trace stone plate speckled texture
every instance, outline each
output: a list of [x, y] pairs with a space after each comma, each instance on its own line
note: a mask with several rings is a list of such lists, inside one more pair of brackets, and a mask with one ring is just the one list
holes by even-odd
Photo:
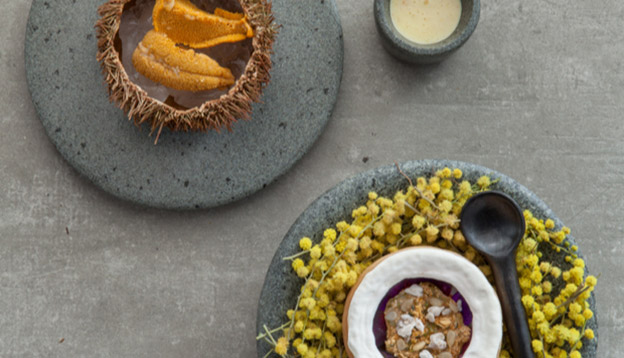
[[[301, 237], [307, 236], [312, 238], [314, 242], [319, 242], [325, 228], [332, 227], [341, 220], [350, 220], [352, 210], [366, 202], [368, 192], [373, 191], [390, 196], [398, 190], [406, 188], [408, 184], [404, 177], [399, 173], [393, 164], [360, 174], [344, 181], [324, 194], [309, 206], [294, 223], [278, 248], [268, 270], [260, 298], [257, 316], [257, 329], [260, 333], [264, 324], [271, 328], [281, 326], [287, 319], [284, 312], [294, 307], [302, 281], [292, 271], [289, 262], [284, 262], [282, 258], [299, 252], [298, 242]], [[465, 178], [474, 182], [483, 174], [501, 180], [491, 188], [507, 193], [517, 201], [522, 209], [529, 209], [538, 218], [552, 218], [559, 229], [563, 225], [546, 204], [528, 189], [502, 174], [484, 167], [463, 162], [431, 160], [413, 161], [400, 164], [401, 169], [411, 178], [422, 176], [430, 176], [437, 170], [445, 167], [462, 169]], [[584, 345], [581, 351], [583, 357], [592, 358], [596, 357], [597, 339]], [[554, 253], [544, 248], [544, 254], [548, 260], [566, 266], [563, 255], [553, 255]], [[265, 341], [258, 341], [257, 350], [259, 358], [264, 357], [270, 347]], [[588, 327], [594, 329], [597, 336], [597, 316], [588, 321]], [[596, 312], [594, 294], [589, 300], [593, 311]], [[570, 242], [574, 244], [574, 239], [570, 237]]]
[[28, 82], [35, 107], [48, 135], [64, 158], [81, 173], [98, 186], [119, 198], [154, 207], [184, 209], [213, 207], [240, 199], [261, 189], [287, 170], [310, 148], [325, 127], [334, 106], [342, 74], [343, 47], [341, 26], [334, 1], [299, 1], [273, 0], [275, 21], [282, 26], [274, 47], [272, 81], [263, 92], [262, 103], [253, 106], [252, 120], [236, 122], [231, 133], [172, 133], [164, 130], [156, 146], [147, 126], [137, 129], [109, 99], [96, 56], [95, 22], [98, 18], [97, 9], [104, 0], [33, 0], [26, 32], [25, 55]]

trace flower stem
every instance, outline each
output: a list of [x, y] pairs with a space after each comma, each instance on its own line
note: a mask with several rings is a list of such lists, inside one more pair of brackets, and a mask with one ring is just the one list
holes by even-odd
[[305, 250], [303, 251], [298, 253], [287, 257], [282, 258], [283, 262], [284, 261], [292, 260], [296, 258], [304, 255], [310, 252], [310, 250]]

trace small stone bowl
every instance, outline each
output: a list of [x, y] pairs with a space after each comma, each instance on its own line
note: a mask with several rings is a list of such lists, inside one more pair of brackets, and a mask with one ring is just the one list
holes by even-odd
[[377, 29], [382, 39], [382, 43], [385, 49], [391, 54], [397, 58], [406, 62], [417, 64], [429, 64], [441, 62], [463, 45], [473, 33], [479, 20], [480, 14], [480, 0], [461, 0], [462, 6], [462, 11], [458, 25], [454, 32], [447, 38], [437, 43], [424, 45], [409, 40], [399, 33], [392, 21], [390, 13], [390, 0], [375, 0], [374, 5], [374, 16], [376, 21]]

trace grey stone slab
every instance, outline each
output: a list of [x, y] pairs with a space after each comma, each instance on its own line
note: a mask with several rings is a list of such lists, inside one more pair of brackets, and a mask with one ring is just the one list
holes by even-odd
[[[282, 259], [300, 252], [298, 244], [301, 237], [310, 237], [316, 243], [320, 242], [324, 230], [343, 220], [350, 222], [352, 210], [366, 203], [368, 192], [373, 191], [385, 196], [392, 197], [396, 191], [406, 189], [409, 183], [393, 164], [359, 174], [340, 183], [322, 195], [303, 211], [291, 227], [278, 248], [269, 267], [259, 301], [256, 325], [258, 332], [262, 332], [265, 325], [271, 328], [280, 327], [287, 319], [285, 315], [286, 311], [295, 307], [303, 280], [293, 273], [289, 262]], [[509, 177], [494, 170], [470, 163], [444, 160], [419, 160], [399, 164], [404, 173], [413, 180], [419, 176], [429, 177], [436, 171], [445, 167], [462, 169], [464, 178], [474, 183], [483, 175], [489, 175], [496, 182], [490, 189], [501, 191], [512, 197], [523, 210], [530, 210], [535, 217], [554, 220], [557, 228], [561, 228], [564, 224], [541, 199], [528, 189]], [[557, 253], [548, 246], [540, 247], [546, 259], [559, 267], [572, 267], [564, 261], [566, 253]], [[596, 357], [597, 339], [585, 343], [581, 351], [583, 357], [590, 358]], [[264, 340], [258, 340], [258, 358], [265, 357], [270, 347]], [[586, 325], [598, 332], [598, 319], [596, 314]], [[593, 293], [589, 301], [591, 309], [596, 312], [595, 298]], [[577, 244], [571, 235], [568, 239], [571, 245]], [[586, 266], [589, 273], [592, 264], [590, 259]], [[583, 258], [582, 250], [578, 250], [579, 257]]]
[[263, 188], [291, 167], [314, 143], [330, 118], [340, 83], [343, 61], [342, 32], [334, 1], [274, 1], [273, 6], [276, 22], [282, 26], [274, 47], [272, 80], [263, 93], [260, 104], [253, 105], [252, 121], [238, 121], [231, 132], [189, 133], [164, 132], [156, 146], [148, 128], [136, 128], [114, 104], [109, 103], [96, 57], [96, 41], [93, 27], [97, 19], [97, 7], [103, 2], [94, 0], [76, 2], [68, 0], [51, 1], [35, 0], [32, 4], [26, 35], [25, 53], [27, 76], [33, 102], [51, 140], [69, 163], [97, 186], [120, 198], [149, 206], [164, 208], [189, 209], [213, 207], [241, 199]]

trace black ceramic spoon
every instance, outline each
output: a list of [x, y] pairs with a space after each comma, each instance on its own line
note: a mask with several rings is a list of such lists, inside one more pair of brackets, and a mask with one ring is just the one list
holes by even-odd
[[501, 302], [503, 315], [512, 347], [514, 358], [533, 358], [534, 356], [531, 346], [531, 338], [524, 308], [521, 300], [522, 294], [519, 286], [515, 260], [517, 247], [525, 233], [525, 222], [524, 217], [517, 203], [507, 195], [497, 191], [489, 191], [475, 195], [465, 203], [460, 216], [462, 232], [468, 243], [485, 256], [493, 271], [496, 284], [497, 293]]

